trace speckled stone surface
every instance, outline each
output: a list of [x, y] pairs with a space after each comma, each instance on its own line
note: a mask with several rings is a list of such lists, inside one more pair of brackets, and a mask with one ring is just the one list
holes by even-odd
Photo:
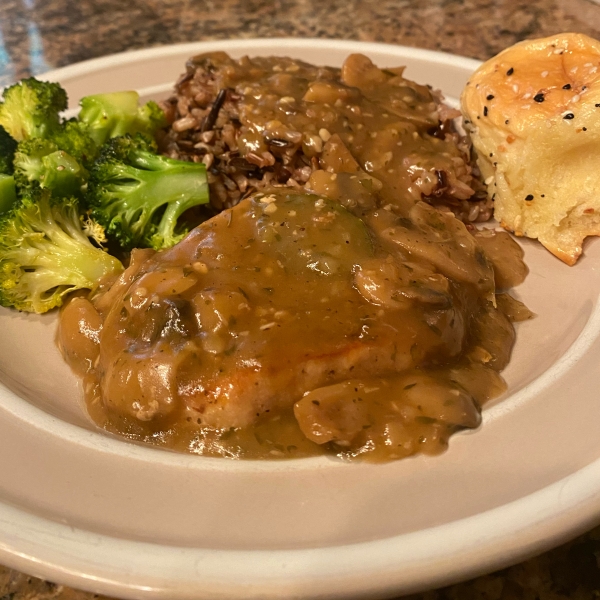
[[[231, 38], [272, 37], [318, 37], [378, 41], [450, 52], [484, 60], [519, 40], [549, 35], [563, 31], [577, 31], [600, 39], [600, 4], [592, 0], [209, 0], [0, 0], [0, 86], [20, 78], [86, 59], [128, 50], [182, 42]], [[572, 542], [550, 552], [509, 569], [441, 590], [411, 596], [411, 600], [590, 600], [600, 597], [600, 532], [599, 528]], [[87, 600], [104, 598], [39, 580], [0, 566], [0, 600]]]
[[126, 50], [182, 42], [214, 39], [285, 36], [324, 37], [378, 41], [446, 51], [481, 59], [485, 59], [521, 39], [548, 35], [562, 31], [575, 31], [598, 36], [600, 32], [600, 6], [591, 0], [270, 0], [70, 0], [1, 0], [0, 5], [0, 83], [82, 60]]

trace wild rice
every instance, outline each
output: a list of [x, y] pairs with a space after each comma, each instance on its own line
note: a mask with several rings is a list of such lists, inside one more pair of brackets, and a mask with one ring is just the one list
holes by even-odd
[[[218, 66], [211, 61], [210, 54], [190, 59], [186, 66], [186, 71], [176, 84], [174, 94], [161, 104], [171, 124], [159, 139], [160, 150], [169, 157], [203, 163], [207, 166], [211, 205], [215, 212], [235, 205], [243, 198], [255, 191], [274, 186], [302, 187], [319, 167], [319, 158], [327, 141], [331, 136], [330, 130], [321, 127], [316, 135], [288, 130], [270, 136], [267, 129], [263, 133], [269, 151], [240, 153], [238, 139], [244, 132], [238, 105], [244, 94], [251, 89], [218, 89]], [[434, 192], [424, 199], [433, 205], [451, 210], [466, 223], [488, 221], [493, 213], [493, 204], [487, 197], [484, 186], [478, 179], [479, 173], [471, 157], [471, 149], [467, 140], [456, 132], [452, 121], [457, 115], [457, 111], [445, 105], [440, 94], [433, 93], [441, 123], [437, 135], [453, 139], [462, 156], [453, 158], [454, 169], [453, 173], [437, 172], [438, 184]], [[287, 103], [292, 109], [296, 101], [293, 97], [283, 96], [278, 103]], [[283, 64], [281, 71], [290, 72], [297, 64]], [[302, 144], [310, 146], [312, 156], [306, 156]]]

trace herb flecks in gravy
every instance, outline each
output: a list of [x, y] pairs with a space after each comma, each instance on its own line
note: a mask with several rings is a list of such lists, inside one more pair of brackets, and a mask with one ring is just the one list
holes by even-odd
[[237, 61], [213, 55], [211, 60], [231, 61], [231, 69], [221, 69], [222, 85], [244, 92], [239, 111], [247, 137], [237, 141], [260, 153], [270, 139], [285, 140], [297, 131], [314, 131], [319, 163], [304, 190], [276, 187], [254, 195], [196, 227], [180, 244], [166, 251], [134, 250], [128, 269], [115, 281], [106, 281], [91, 298], [75, 297], [62, 310], [58, 342], [69, 364], [82, 375], [89, 413], [101, 427], [129, 438], [177, 450], [213, 456], [256, 458], [302, 457], [327, 453], [378, 461], [400, 458], [419, 452], [434, 454], [444, 449], [452, 432], [480, 424], [480, 406], [506, 389], [498, 372], [507, 365], [514, 340], [512, 321], [532, 316], [521, 304], [500, 292], [520, 283], [526, 275], [521, 249], [508, 234], [489, 231], [473, 235], [452, 213], [439, 211], [421, 200], [443, 185], [457, 193], [462, 184], [452, 174], [462, 155], [454, 138], [428, 134], [440, 123], [429, 89], [404, 81], [399, 70], [383, 72], [361, 58], [349, 59], [342, 70], [317, 68], [287, 59], [251, 59]]
[[494, 305], [494, 268], [463, 223], [420, 202], [405, 217], [381, 208], [358, 214], [325, 197], [276, 190], [246, 200], [197, 227], [182, 243], [165, 252], [136, 251], [122, 277], [90, 300], [76, 297], [62, 311], [59, 341], [67, 359], [83, 376], [90, 413], [101, 426], [131, 438], [201, 454], [243, 457], [304, 456], [326, 452], [384, 460], [418, 452], [439, 453], [455, 430], [479, 425], [479, 405], [504, 389], [497, 371], [506, 365], [515, 334], [508, 317]]

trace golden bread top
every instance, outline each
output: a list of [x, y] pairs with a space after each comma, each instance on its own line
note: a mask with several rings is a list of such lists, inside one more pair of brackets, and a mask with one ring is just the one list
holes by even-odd
[[600, 234], [600, 170], [597, 166], [600, 159], [600, 42], [581, 34], [567, 33], [551, 37], [518, 43], [483, 64], [473, 75], [463, 91], [461, 102], [465, 128], [471, 136], [481, 174], [494, 205], [495, 217], [503, 227], [517, 235], [537, 239], [549, 250], [567, 264], [574, 264], [582, 252], [584, 238]]
[[468, 82], [462, 97], [463, 110], [471, 116], [474, 126], [479, 126], [481, 118], [489, 120], [489, 124], [517, 136], [539, 121], [559, 119], [572, 120], [575, 126], [584, 124], [578, 122], [582, 106], [594, 108], [600, 112], [600, 42], [581, 34], [566, 33], [541, 39], [524, 41], [505, 50], [479, 68]]

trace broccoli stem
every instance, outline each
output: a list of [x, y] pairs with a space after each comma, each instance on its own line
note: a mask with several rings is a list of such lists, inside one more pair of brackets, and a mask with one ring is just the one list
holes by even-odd
[[[209, 199], [208, 193], [208, 185], [206, 180], [199, 180], [197, 177], [190, 182], [189, 177], [183, 178], [181, 178], [182, 188], [181, 197], [174, 202], [168, 205], [157, 227], [157, 232], [153, 235], [149, 241], [151, 246], [157, 250], [175, 245], [183, 236], [175, 234], [178, 219], [189, 209], [197, 206], [202, 203], [207, 203]], [[193, 183], [193, 189], [191, 189], [190, 183]]]
[[13, 176], [0, 173], [0, 214], [7, 212], [15, 203], [17, 199], [15, 181]]

